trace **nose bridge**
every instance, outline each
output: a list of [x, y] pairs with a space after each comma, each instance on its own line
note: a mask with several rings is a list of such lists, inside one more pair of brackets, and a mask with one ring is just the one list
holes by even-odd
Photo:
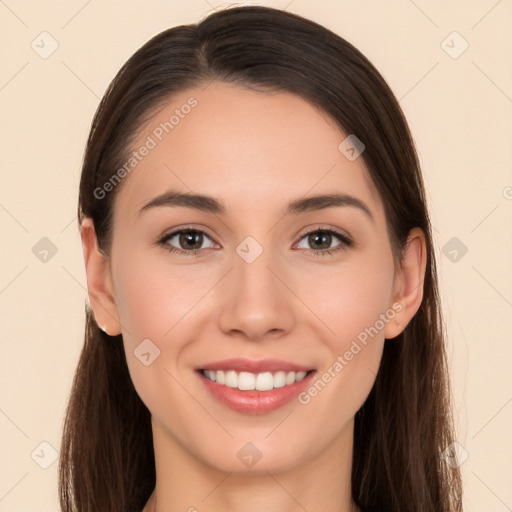
[[[293, 323], [292, 298], [290, 293], [277, 276], [280, 265], [275, 251], [269, 245], [265, 246], [252, 236], [247, 236], [236, 246], [233, 261], [233, 270], [228, 284], [224, 288], [221, 309], [219, 316], [220, 326], [225, 332], [234, 330], [241, 331], [250, 339], [257, 339], [263, 337], [268, 331], [288, 331]], [[266, 244], [270, 244], [271, 237], [265, 237]]]
[[264, 304], [269, 304], [272, 296], [276, 297], [280, 295], [280, 291], [276, 289], [278, 284], [274, 275], [270, 269], [276, 266], [276, 262], [277, 258], [274, 250], [270, 245], [271, 236], [264, 239], [265, 246], [254, 237], [249, 235], [240, 242], [236, 248], [236, 256], [234, 259], [234, 271], [236, 282], [235, 289], [239, 300], [250, 301], [254, 306], [259, 303]]

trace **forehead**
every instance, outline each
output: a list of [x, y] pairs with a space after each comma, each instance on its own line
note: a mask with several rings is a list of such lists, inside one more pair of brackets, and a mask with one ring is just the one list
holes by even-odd
[[322, 193], [339, 192], [356, 196], [367, 203], [376, 217], [382, 214], [382, 206], [371, 182], [362, 157], [350, 161], [339, 147], [347, 136], [329, 116], [297, 95], [285, 92], [273, 93], [261, 92], [215, 81], [210, 85], [187, 90], [175, 95], [161, 106], [140, 128], [128, 156], [132, 165], [127, 165], [122, 189], [116, 198], [116, 209], [123, 209], [125, 214], [133, 215], [148, 201], [169, 189], [178, 190], [185, 193], [202, 193], [219, 198], [234, 212], [247, 209], [250, 204], [264, 205], [268, 211], [281, 211], [283, 204], [300, 197]]

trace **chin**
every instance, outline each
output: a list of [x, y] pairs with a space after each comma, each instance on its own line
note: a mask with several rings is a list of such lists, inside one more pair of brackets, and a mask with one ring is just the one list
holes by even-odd
[[230, 439], [229, 442], [219, 443], [220, 450], [212, 453], [211, 447], [205, 447], [205, 451], [198, 456], [207, 465], [219, 471], [241, 475], [262, 475], [286, 472], [304, 463], [307, 459], [307, 454], [301, 452], [306, 443], [300, 443], [296, 446], [273, 443], [266, 439], [268, 432], [261, 436], [261, 443], [257, 440], [247, 440], [241, 441]]

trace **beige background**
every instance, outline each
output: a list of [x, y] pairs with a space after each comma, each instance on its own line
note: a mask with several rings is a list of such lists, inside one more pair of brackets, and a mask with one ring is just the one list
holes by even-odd
[[[88, 129], [101, 95], [124, 61], [153, 35], [173, 25], [195, 22], [222, 4], [213, 0], [175, 1], [54, 1], [0, 0], [1, 52], [0, 81], [1, 140], [0, 223], [1, 235], [0, 294], [1, 325], [0, 390], [0, 512], [59, 511], [57, 496], [57, 461], [52, 462], [52, 449], [59, 450], [63, 414], [82, 341], [86, 282], [75, 214], [81, 161]], [[512, 97], [511, 36], [512, 0], [434, 1], [277, 0], [260, 3], [285, 8], [321, 23], [349, 40], [374, 63], [391, 85], [409, 121], [421, 159], [433, 217], [451, 360], [459, 442], [469, 457], [461, 465], [464, 474], [466, 511], [512, 511], [511, 458], [512, 406], [511, 337], [512, 279], [511, 275], [512, 149], [511, 143]], [[48, 253], [46, 263], [40, 260], [45, 236], [58, 248], [55, 255]], [[468, 252], [449, 253], [453, 248], [442, 249], [455, 236]], [[59, 44], [57, 50], [45, 59], [36, 53], [51, 50], [52, 38]], [[453, 58], [466, 44], [470, 45], [459, 57]]]

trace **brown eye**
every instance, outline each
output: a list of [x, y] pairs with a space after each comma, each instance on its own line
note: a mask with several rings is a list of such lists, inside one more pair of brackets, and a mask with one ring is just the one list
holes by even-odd
[[199, 232], [195, 231], [189, 231], [185, 232], [181, 232], [178, 237], [179, 243], [181, 247], [179, 248], [192, 249], [200, 249], [203, 241], [203, 234]]
[[332, 238], [333, 238], [331, 234], [323, 232], [317, 232], [307, 236], [309, 245], [314, 248], [321, 249], [327, 249], [331, 248]]
[[[302, 247], [313, 253], [316, 257], [317, 255], [330, 254], [352, 246], [353, 244], [352, 240], [347, 236], [332, 229], [323, 229], [319, 228], [304, 234], [301, 238], [299, 245], [305, 241], [309, 247]], [[337, 239], [338, 243], [332, 245]]]
[[163, 237], [159, 242], [161, 244], [168, 250], [172, 252], [176, 252], [189, 255], [194, 255], [206, 248], [212, 248], [213, 244], [208, 247], [202, 247], [206, 239], [211, 240], [211, 239], [204, 231], [195, 229], [180, 229], [182, 230], [177, 230]]

